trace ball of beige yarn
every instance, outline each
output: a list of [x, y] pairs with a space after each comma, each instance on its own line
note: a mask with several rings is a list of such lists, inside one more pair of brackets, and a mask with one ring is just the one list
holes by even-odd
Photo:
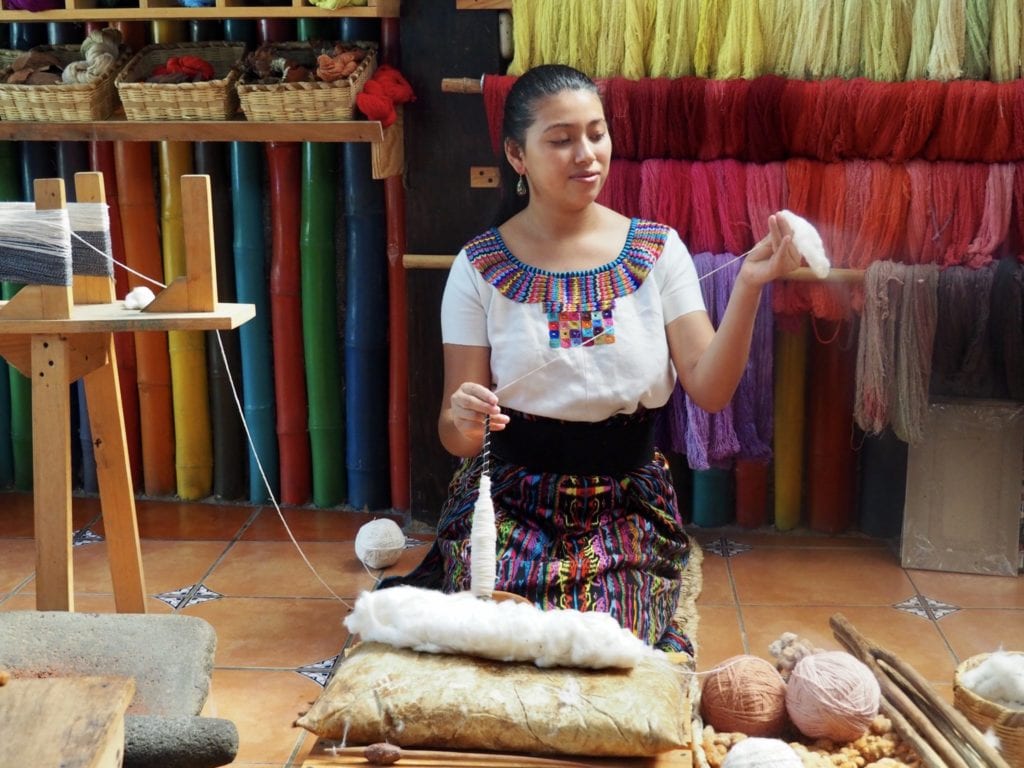
[[879, 683], [869, 668], [850, 654], [840, 651], [832, 651], [805, 656], [794, 668], [788, 682], [785, 706], [793, 723], [805, 736], [812, 738], [826, 738], [839, 743], [847, 743], [863, 735], [878, 712], [881, 696]]
[[723, 763], [721, 768], [803, 768], [803, 762], [794, 749], [780, 739], [762, 738], [755, 737], [742, 740], [730, 748]]
[[766, 660], [753, 655], [739, 655], [722, 662], [703, 682], [701, 694], [701, 714], [705, 722], [720, 732], [739, 732], [748, 736], [769, 737], [781, 734], [786, 724], [786, 683], [772, 664]]
[[397, 562], [405, 548], [405, 536], [398, 524], [389, 518], [380, 518], [367, 523], [360, 527], [355, 538], [355, 551], [358, 559], [370, 568], [377, 569], [387, 568]]

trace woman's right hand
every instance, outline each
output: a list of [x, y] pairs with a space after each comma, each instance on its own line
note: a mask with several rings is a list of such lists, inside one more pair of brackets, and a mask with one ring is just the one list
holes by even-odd
[[464, 437], [476, 440], [483, 440], [485, 418], [490, 417], [490, 430], [497, 431], [504, 429], [509, 420], [508, 415], [501, 412], [497, 395], [487, 388], [476, 382], [462, 382], [450, 397], [450, 411], [453, 425]]

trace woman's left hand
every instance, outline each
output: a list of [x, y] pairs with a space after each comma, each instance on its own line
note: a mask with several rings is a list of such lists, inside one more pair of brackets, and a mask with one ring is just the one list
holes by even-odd
[[774, 214], [769, 217], [769, 234], [752, 249], [745, 258], [739, 277], [747, 280], [754, 285], [761, 286], [787, 274], [800, 266], [801, 257], [793, 242], [793, 231], [788, 222], [781, 216]]

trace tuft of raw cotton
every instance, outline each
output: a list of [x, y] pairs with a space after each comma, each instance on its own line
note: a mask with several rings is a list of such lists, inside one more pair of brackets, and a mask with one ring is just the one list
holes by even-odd
[[965, 687], [984, 699], [1008, 708], [1024, 710], [1024, 654], [996, 651], [974, 667], [964, 672], [960, 677], [960, 683]]
[[826, 255], [823, 241], [819, 233], [809, 221], [786, 209], [779, 212], [793, 230], [792, 242], [816, 277], [823, 279], [828, 276], [830, 269], [830, 262]]
[[545, 611], [528, 604], [512, 601], [496, 602], [477, 598], [467, 592], [446, 594], [439, 591], [407, 586], [400, 586], [362, 593], [344, 622], [348, 630], [363, 639], [428, 653], [461, 654], [502, 661], [532, 662], [539, 667], [632, 668], [645, 656], [657, 653], [606, 613], [565, 609]]

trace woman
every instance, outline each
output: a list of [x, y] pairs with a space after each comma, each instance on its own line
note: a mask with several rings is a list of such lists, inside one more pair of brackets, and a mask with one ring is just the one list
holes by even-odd
[[438, 430], [445, 449], [464, 460], [452, 481], [431, 554], [404, 582], [461, 592], [470, 586], [469, 538], [482, 461], [480, 454], [488, 424], [498, 555], [496, 589], [522, 594], [541, 607], [607, 611], [646, 642], [668, 650], [692, 652], [688, 639], [673, 625], [689, 548], [666, 461], [652, 443], [653, 412], [666, 403], [678, 378], [694, 402], [712, 412], [728, 404], [746, 366], [761, 286], [799, 265], [787, 224], [771, 216], [769, 240], [747, 256], [717, 333], [705, 310], [693, 262], [675, 230], [653, 222], [629, 219], [595, 202], [609, 172], [612, 148], [598, 87], [585, 75], [566, 66], [544, 65], [522, 74], [507, 95], [503, 125], [505, 154], [515, 179], [515, 205], [496, 227], [469, 241], [453, 263], [443, 299], [444, 391]]

